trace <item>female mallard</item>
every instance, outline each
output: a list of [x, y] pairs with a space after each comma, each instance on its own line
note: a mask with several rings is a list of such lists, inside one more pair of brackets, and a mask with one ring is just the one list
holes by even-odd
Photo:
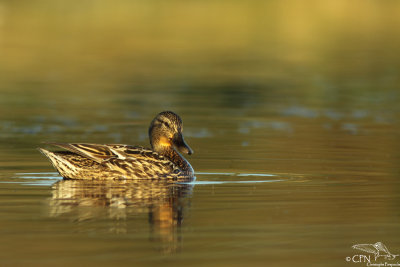
[[165, 111], [158, 114], [151, 123], [149, 129], [149, 136], [152, 149], [143, 148], [143, 147], [118, 144], [90, 144], [48, 143], [69, 150], [53, 152], [40, 148], [39, 149], [44, 155], [48, 157], [55, 168], [65, 179], [142, 179], [149, 178], [178, 180], [183, 179], [189, 180], [194, 178], [194, 172], [189, 162], [182, 157], [176, 150], [191, 155], [193, 152], [190, 147], [186, 144], [182, 135], [182, 120], [176, 113], [169, 111]]

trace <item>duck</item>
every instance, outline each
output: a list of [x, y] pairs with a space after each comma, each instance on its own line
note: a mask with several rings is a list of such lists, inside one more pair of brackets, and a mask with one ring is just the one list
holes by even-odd
[[194, 180], [195, 178], [193, 169], [189, 162], [183, 157], [181, 153], [189, 155], [193, 154], [193, 150], [186, 143], [183, 136], [183, 122], [179, 115], [171, 111], [163, 111], [156, 116], [151, 122], [148, 132], [150, 141], [151, 149], [140, 146], [135, 146], [120, 144], [67, 143], [46, 142], [46, 144], [56, 146], [65, 150], [61, 151], [52, 151], [42, 148], [38, 148], [40, 152], [48, 158], [53, 166], [64, 179], [107, 180], [129, 180], [148, 179], [152, 180], [156, 179], [177, 180]]

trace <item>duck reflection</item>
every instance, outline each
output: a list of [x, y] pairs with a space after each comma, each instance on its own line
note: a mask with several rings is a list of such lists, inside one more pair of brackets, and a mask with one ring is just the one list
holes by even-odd
[[137, 232], [137, 226], [133, 227], [129, 224], [137, 224], [141, 214], [147, 213], [151, 240], [161, 242], [162, 250], [165, 252], [177, 251], [180, 241], [180, 227], [183, 221], [184, 215], [184, 208], [188, 206], [189, 202], [188, 197], [192, 192], [193, 185], [189, 184], [178, 184], [165, 181], [142, 181], [138, 182], [128, 181], [95, 181], [73, 180], [62, 180], [53, 185], [52, 196], [49, 200], [50, 214], [51, 217], [65, 217], [78, 222], [82, 225], [92, 228], [96, 225], [87, 222], [96, 222], [99, 230], [105, 226], [107, 231], [120, 234], [126, 234], [130, 232], [129, 230]]

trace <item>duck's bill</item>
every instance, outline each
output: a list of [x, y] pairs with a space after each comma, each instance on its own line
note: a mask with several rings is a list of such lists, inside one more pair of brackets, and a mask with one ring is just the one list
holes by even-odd
[[180, 135], [177, 135], [174, 141], [174, 143], [177, 149], [182, 153], [190, 155], [193, 154], [193, 150], [187, 145], [183, 138], [182, 134], [178, 134]]

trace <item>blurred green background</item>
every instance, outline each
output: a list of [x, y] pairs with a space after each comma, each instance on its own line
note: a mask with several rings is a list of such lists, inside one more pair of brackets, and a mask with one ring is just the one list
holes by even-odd
[[93, 91], [146, 88], [164, 92], [173, 89], [190, 87], [192, 91], [203, 90], [215, 84], [242, 85], [269, 84], [285, 84], [282, 89], [291, 89], [318, 97], [332, 86], [339, 90], [353, 90], [359, 93], [367, 89], [387, 90], [398, 84], [399, 48], [400, 3], [396, 1], [298, 1], [294, 0], [268, 1], [89, 1], [0, 1], [0, 44], [1, 62], [0, 67], [1, 89], [3, 93], [12, 90], [29, 91], [34, 95], [40, 89], [47, 93], [65, 90], [77, 95], [82, 89]]

